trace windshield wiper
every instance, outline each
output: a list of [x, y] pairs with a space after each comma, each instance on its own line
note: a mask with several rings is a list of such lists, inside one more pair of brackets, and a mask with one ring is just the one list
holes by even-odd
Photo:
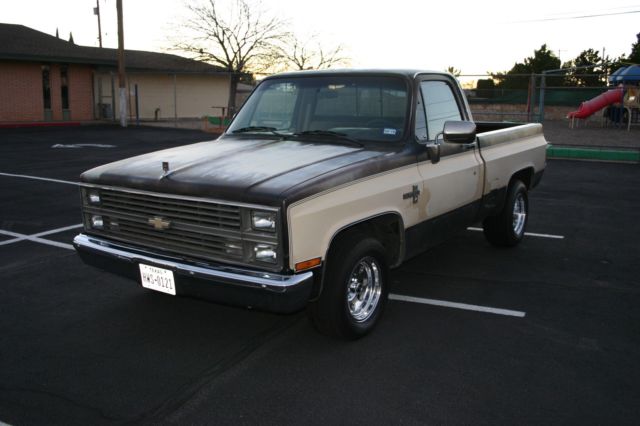
[[364, 146], [357, 140], [343, 133], [325, 130], [309, 130], [296, 133], [292, 135], [297, 137], [302, 136], [323, 136], [341, 140], [348, 141], [360, 147]]
[[233, 134], [239, 133], [262, 132], [268, 132], [278, 136], [285, 136], [285, 134], [279, 133], [275, 127], [259, 126], [246, 126], [248, 127], [243, 127], [232, 131]]

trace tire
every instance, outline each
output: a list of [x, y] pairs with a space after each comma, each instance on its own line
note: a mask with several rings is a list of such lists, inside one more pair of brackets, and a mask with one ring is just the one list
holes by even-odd
[[329, 336], [352, 340], [365, 336], [373, 329], [382, 315], [388, 295], [388, 265], [384, 248], [376, 239], [359, 235], [353, 235], [337, 242], [336, 248], [330, 251], [323, 288], [317, 300], [309, 304], [308, 311], [312, 323], [319, 332]]
[[519, 180], [514, 180], [510, 184], [503, 208], [498, 215], [487, 217], [483, 222], [483, 230], [486, 238], [492, 245], [503, 247], [511, 247], [515, 246], [523, 239], [528, 219], [528, 202], [527, 187]]

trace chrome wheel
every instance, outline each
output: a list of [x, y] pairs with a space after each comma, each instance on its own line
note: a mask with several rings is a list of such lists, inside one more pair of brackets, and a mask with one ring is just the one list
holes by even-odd
[[347, 295], [347, 303], [350, 316], [357, 322], [363, 322], [370, 318], [375, 311], [380, 299], [382, 291], [381, 272], [380, 268], [375, 258], [369, 256], [360, 260], [353, 269], [348, 280]]
[[526, 201], [523, 194], [520, 191], [516, 196], [513, 207], [513, 218], [512, 225], [514, 233], [519, 237], [523, 232], [526, 221], [527, 211]]

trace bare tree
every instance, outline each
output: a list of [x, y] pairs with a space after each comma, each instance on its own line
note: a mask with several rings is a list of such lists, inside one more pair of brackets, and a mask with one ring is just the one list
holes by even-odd
[[322, 43], [318, 41], [318, 36], [314, 35], [307, 39], [300, 39], [294, 36], [289, 38], [283, 51], [283, 55], [288, 64], [288, 68], [293, 68], [297, 70], [324, 69], [330, 68], [336, 66], [348, 66], [349, 60], [344, 53], [344, 48], [341, 44], [330, 48], [323, 47]]
[[270, 68], [282, 58], [282, 45], [291, 35], [286, 29], [287, 22], [277, 17], [269, 17], [260, 3], [249, 5], [247, 0], [233, 0], [229, 5], [229, 10], [221, 10], [220, 2], [216, 0], [204, 0], [197, 3], [187, 5], [189, 16], [182, 26], [182, 31], [173, 38], [172, 49], [189, 53], [195, 58], [218, 66], [230, 73], [231, 79], [228, 108], [228, 115], [234, 114], [236, 108], [235, 101], [238, 82], [242, 76], [252, 73], [260, 73]]

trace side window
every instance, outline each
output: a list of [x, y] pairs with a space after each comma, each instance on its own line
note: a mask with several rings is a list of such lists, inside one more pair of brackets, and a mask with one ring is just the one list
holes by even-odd
[[422, 100], [422, 96], [418, 96], [417, 98], [415, 116], [415, 134], [418, 140], [427, 140], [428, 138], [427, 127], [426, 122], [424, 105]]
[[452, 120], [462, 120], [462, 116], [451, 87], [445, 81], [425, 81], [421, 83], [422, 96], [424, 103], [424, 107], [426, 114], [428, 136], [429, 140], [434, 140], [437, 134], [442, 132], [445, 122]]

